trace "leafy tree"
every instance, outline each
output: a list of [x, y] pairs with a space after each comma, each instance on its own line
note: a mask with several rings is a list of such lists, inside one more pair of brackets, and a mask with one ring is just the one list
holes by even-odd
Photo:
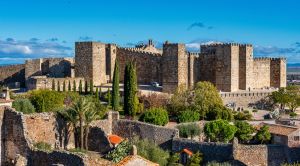
[[64, 103], [64, 96], [63, 94], [56, 91], [46, 90], [35, 90], [30, 93], [30, 98], [29, 98], [31, 102], [34, 106], [35, 107], [37, 112], [45, 112], [54, 111], [58, 109], [63, 107]]
[[219, 105], [218, 105], [214, 107], [209, 110], [208, 111], [206, 114], [206, 120], [214, 120], [221, 119], [230, 121], [233, 120], [233, 115], [231, 110], [223, 106]]
[[90, 94], [93, 94], [94, 90], [93, 89], [94, 87], [93, 82], [94, 81], [90, 80], [90, 86], [89, 84], [90, 92], [89, 90]]
[[58, 81], [57, 86], [58, 86], [57, 91], [60, 92], [61, 91], [60, 87], [61, 89], [60, 85], [60, 81]]
[[152, 141], [145, 139], [143, 140], [138, 138], [134, 138], [132, 141], [132, 145], [136, 145], [138, 154], [139, 155], [153, 162], [157, 163], [162, 166], [164, 166], [168, 164], [169, 155], [169, 151], [165, 151]]
[[173, 154], [169, 157], [167, 166], [181, 166], [183, 165], [179, 163], [180, 161], [180, 154], [179, 153], [175, 153]]
[[244, 121], [237, 121], [236, 120], [235, 125], [237, 129], [236, 133], [235, 134], [236, 137], [242, 142], [246, 142], [250, 141], [253, 137], [252, 135], [254, 132], [254, 128], [248, 123]]
[[12, 107], [16, 109], [17, 111], [22, 112], [25, 114], [35, 113], [33, 112], [35, 112], [35, 108], [34, 107], [30, 101], [29, 99], [16, 99], [14, 102], [13, 100]]
[[269, 131], [269, 127], [266, 125], [265, 125], [261, 127], [258, 131], [255, 136], [255, 140], [256, 140], [261, 143], [261, 144], [266, 143], [269, 141], [270, 141], [271, 137], [271, 135]]
[[131, 63], [126, 64], [125, 70], [124, 81], [124, 111], [125, 115], [128, 115], [135, 116], [136, 113], [138, 109], [138, 105], [139, 103], [137, 93], [138, 92], [137, 85], [136, 71], [135, 66], [133, 62], [129, 62]]
[[246, 112], [247, 113], [242, 112], [238, 112], [234, 114], [234, 119], [237, 120], [251, 120], [252, 116], [248, 111], [248, 113]]
[[122, 159], [129, 155], [130, 152], [132, 147], [128, 141], [124, 141], [122, 142], [113, 150], [109, 152], [106, 156], [109, 160], [111, 160], [116, 163], [120, 162]]
[[88, 94], [88, 83], [89, 82], [85, 81], [85, 87], [84, 85], [85, 90], [85, 94]]
[[71, 83], [69, 79], [68, 86], [68, 91], [71, 91]]
[[205, 124], [204, 128], [204, 132], [207, 138], [214, 142], [228, 142], [233, 139], [234, 135], [236, 131], [237, 130], [235, 126], [230, 124], [229, 123], [228, 121], [219, 119], [220, 120], [217, 120], [211, 121]]
[[82, 80], [80, 80], [79, 85], [79, 93], [82, 94], [83, 90], [82, 84]]
[[52, 90], [55, 91], [56, 90], [55, 85], [55, 80], [53, 78], [52, 83]]
[[157, 125], [163, 126], [167, 124], [169, 120], [167, 111], [165, 109], [161, 108], [151, 108], [145, 112], [141, 117], [141, 120], [145, 122]]
[[172, 115], [178, 115], [182, 112], [189, 110], [191, 110], [193, 99], [192, 93], [190, 90], [186, 90], [186, 89], [183, 85], [179, 85], [175, 92], [172, 96], [170, 102], [170, 104], [168, 104], [168, 112]]
[[113, 80], [112, 95], [112, 109], [116, 111], [117, 109], [118, 111], [119, 105], [119, 63], [117, 58], [116, 57], [114, 71]]
[[63, 82], [63, 92], [67, 91], [66, 90], [66, 84], [64, 80]]
[[198, 151], [197, 153], [193, 154], [191, 158], [189, 160], [187, 164], [187, 166], [197, 166], [201, 165], [201, 164], [203, 160], [203, 154]]
[[188, 124], [182, 124], [177, 126], [178, 130], [179, 128], [179, 133], [180, 137], [186, 138], [190, 138], [189, 137], [192, 139], [194, 138], [192, 137], [199, 135], [201, 132], [200, 126], [196, 123], [190, 123]]
[[180, 123], [187, 122], [192, 122], [199, 121], [200, 117], [200, 114], [198, 112], [190, 110], [186, 110], [188, 111], [182, 111], [179, 116], [178, 119]]
[[71, 91], [76, 92], [77, 86], [76, 87], [76, 82], [77, 81], [73, 80], [73, 90]]

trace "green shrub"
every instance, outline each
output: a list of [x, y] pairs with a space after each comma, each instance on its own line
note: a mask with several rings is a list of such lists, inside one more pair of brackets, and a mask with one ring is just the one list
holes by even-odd
[[182, 124], [177, 126], [177, 129], [178, 127], [180, 137], [186, 138], [190, 138], [189, 137], [192, 139], [194, 138], [192, 137], [199, 135], [201, 131], [200, 126], [196, 123], [192, 123], [188, 124]]
[[113, 150], [109, 152], [106, 156], [106, 158], [116, 163], [120, 161], [124, 158], [129, 155], [130, 152], [132, 147], [128, 141], [124, 141], [122, 142]]
[[188, 111], [182, 111], [179, 116], [178, 119], [178, 120], [180, 123], [189, 122], [194, 122], [199, 120], [200, 118], [200, 114], [197, 112], [190, 110], [186, 110]]
[[228, 121], [219, 119], [219, 120], [212, 121], [205, 124], [204, 131], [205, 134], [207, 138], [214, 142], [226, 142], [226, 143], [233, 139], [234, 135], [237, 130], [235, 126], [230, 124]]
[[33, 113], [35, 112], [35, 108], [34, 107], [30, 101], [29, 99], [17, 99], [12, 103], [12, 107], [16, 109], [17, 111], [22, 112], [25, 114]]
[[144, 115], [141, 116], [141, 120], [145, 122], [157, 125], [163, 126], [167, 124], [169, 120], [167, 111], [165, 109], [161, 108], [151, 108], [145, 112]]
[[254, 113], [258, 112], [259, 111], [255, 109], [251, 111], [253, 112]]
[[75, 153], [83, 153], [83, 154], [87, 153], [87, 150], [78, 148], [72, 148], [74, 149], [69, 149], [70, 152]]
[[46, 151], [51, 151], [52, 149], [51, 145], [47, 143], [43, 142], [38, 142], [34, 144], [34, 147], [39, 150]]
[[288, 115], [290, 115], [290, 117], [294, 118], [295, 116], [296, 118], [297, 114], [298, 113], [292, 112]]
[[64, 95], [61, 93], [56, 91], [44, 90], [35, 90], [30, 93], [30, 98], [29, 98], [31, 102], [34, 106], [35, 107], [37, 112], [48, 112], [56, 110], [59, 108], [63, 107], [64, 103]]
[[250, 113], [247, 113], [239, 112], [235, 114], [234, 117], [235, 120], [251, 120], [252, 116]]
[[266, 125], [265, 125], [261, 127], [258, 131], [255, 136], [255, 140], [261, 143], [261, 144], [269, 142], [271, 139], [271, 135], [269, 131], [269, 127]]
[[191, 158], [189, 160], [187, 164], [187, 166], [197, 166], [201, 165], [201, 164], [203, 160], [203, 154], [198, 151], [197, 153], [193, 154]]
[[244, 121], [237, 121], [236, 120], [235, 125], [237, 129], [236, 134], [235, 132], [235, 136], [239, 139], [238, 140], [242, 142], [246, 142], [250, 141], [253, 137], [254, 129], [250, 124]]
[[168, 151], [165, 151], [153, 142], [148, 140], [143, 140], [135, 138], [134, 138], [132, 143], [137, 147], [137, 149], [138, 155], [139, 155], [153, 162], [157, 163], [162, 166], [166, 166], [168, 164], [168, 160], [170, 156]]
[[231, 166], [231, 164], [227, 162], [221, 163], [220, 163], [216, 161], [211, 161], [213, 162], [209, 162], [204, 166]]
[[233, 118], [232, 110], [229, 109], [223, 106], [219, 105], [217, 106], [215, 106], [206, 113], [206, 120], [214, 120], [221, 119], [230, 121], [234, 119]]

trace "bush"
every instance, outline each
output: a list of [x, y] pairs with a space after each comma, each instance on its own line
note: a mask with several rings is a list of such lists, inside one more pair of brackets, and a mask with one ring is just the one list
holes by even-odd
[[196, 123], [192, 123], [190, 124], [182, 124], [177, 126], [177, 129], [178, 127], [180, 137], [187, 138], [191, 137], [189, 138], [193, 139], [193, 137], [199, 135], [201, 131], [201, 130], [198, 124]]
[[75, 149], [69, 149], [70, 152], [75, 153], [83, 153], [83, 154], [87, 153], [87, 150], [78, 148], [73, 148]]
[[200, 117], [200, 114], [197, 112], [190, 110], [186, 110], [188, 111], [182, 111], [179, 116], [178, 119], [178, 120], [180, 123], [187, 122], [192, 122], [199, 121]]
[[37, 112], [48, 112], [56, 110], [64, 106], [64, 95], [61, 93], [56, 91], [44, 90], [35, 90], [30, 93], [30, 98], [29, 98], [31, 102], [34, 106], [35, 107]]
[[231, 164], [227, 162], [221, 163], [220, 163], [216, 161], [211, 161], [213, 162], [209, 162], [204, 166], [231, 166]]
[[189, 160], [187, 164], [187, 166], [197, 166], [201, 165], [201, 164], [203, 160], [203, 154], [199, 152], [198, 152], [194, 154], [193, 154], [191, 158]]
[[261, 143], [261, 144], [269, 142], [271, 138], [271, 135], [269, 131], [269, 127], [266, 125], [265, 125], [261, 127], [258, 131], [255, 136], [255, 140]]
[[164, 166], [168, 164], [168, 160], [170, 156], [168, 152], [162, 149], [157, 145], [153, 142], [148, 140], [141, 140], [137, 138], [134, 138], [133, 140], [133, 144], [136, 145], [138, 154], [139, 155], [153, 162], [157, 163], [162, 166]]
[[250, 113], [247, 113], [239, 112], [235, 114], [234, 117], [235, 120], [251, 120], [252, 116]]
[[106, 156], [106, 158], [116, 163], [120, 161], [124, 158], [129, 155], [130, 152], [132, 147], [128, 141], [124, 141], [120, 143], [116, 148], [109, 152]]
[[69, 106], [73, 105], [71, 104], [75, 102], [79, 99], [80, 96], [79, 93], [75, 92], [67, 91], [68, 92], [63, 92], [64, 98], [64, 104], [68, 106]]
[[141, 116], [141, 120], [145, 122], [157, 125], [163, 126], [167, 124], [169, 120], [167, 111], [165, 109], [161, 108], [151, 108], [145, 112], [144, 115]]
[[255, 109], [251, 111], [253, 112], [254, 113], [258, 112], [259, 111]]
[[289, 114], [291, 118], [295, 118], [297, 115], [297, 113], [293, 112], [292, 112]]
[[34, 144], [34, 147], [39, 150], [44, 151], [51, 151], [52, 149], [51, 145], [47, 143], [43, 142], [36, 142], [38, 143]]
[[235, 134], [236, 137], [242, 142], [246, 142], [250, 141], [253, 137], [252, 134], [254, 133], [254, 129], [251, 125], [244, 121], [237, 121], [236, 120], [235, 125], [237, 129], [236, 133]]
[[12, 107], [16, 109], [17, 111], [22, 112], [25, 114], [33, 113], [35, 112], [35, 108], [34, 107], [30, 101], [29, 99], [17, 99], [12, 103]]
[[235, 126], [230, 124], [229, 123], [228, 121], [219, 119], [219, 120], [212, 121], [205, 124], [204, 131], [205, 134], [207, 138], [214, 142], [226, 142], [226, 143], [233, 139], [234, 135], [236, 131], [237, 130]]
[[206, 113], [206, 120], [214, 120], [221, 119], [230, 121], [233, 120], [233, 115], [231, 110], [223, 106], [219, 105], [217, 106], [215, 106]]

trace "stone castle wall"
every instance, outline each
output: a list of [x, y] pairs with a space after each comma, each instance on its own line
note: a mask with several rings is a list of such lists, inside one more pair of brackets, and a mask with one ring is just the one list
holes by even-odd
[[15, 82], [19, 82], [20, 84], [20, 86], [25, 86], [25, 65], [21, 64], [22, 65], [15, 65], [1, 66], [0, 69], [0, 83], [3, 84], [10, 85], [10, 87], [14, 87]]
[[[27, 88], [28, 90], [41, 89], [52, 89], [52, 85], [53, 81], [55, 85], [55, 89], [58, 90], [58, 82], [60, 86], [60, 90], [63, 91], [63, 85], [65, 81], [66, 91], [68, 91], [69, 81], [71, 86], [71, 91], [73, 91], [73, 87], [76, 86], [76, 89], [78, 92], [80, 81], [82, 82], [83, 91], [85, 88], [85, 82], [84, 78], [77, 77], [73, 78], [68, 77], [62, 78], [53, 78], [41, 77], [38, 76], [28, 79], [27, 84]], [[88, 85], [89, 87], [89, 83], [88, 81]]]
[[253, 77], [256, 78], [254, 82], [253, 83], [253, 88], [269, 87], [270, 85], [271, 76], [270, 75], [271, 72], [270, 67], [270, 59], [268, 58], [258, 58], [254, 59], [254, 72]]

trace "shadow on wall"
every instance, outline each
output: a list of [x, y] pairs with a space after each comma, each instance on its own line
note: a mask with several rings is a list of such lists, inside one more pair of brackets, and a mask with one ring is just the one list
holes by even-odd
[[88, 148], [90, 151], [94, 151], [98, 152], [102, 154], [104, 154], [108, 152], [112, 149], [112, 146], [111, 146], [107, 136], [102, 129], [101, 129], [97, 127], [91, 127], [90, 130], [88, 137]]
[[2, 81], [0, 81], [0, 83], [6, 85], [10, 88], [16, 88], [16, 82], [19, 82], [20, 83], [20, 87], [25, 87], [25, 69], [21, 69], [21, 70], [15, 73], [10, 76], [9, 76]]

